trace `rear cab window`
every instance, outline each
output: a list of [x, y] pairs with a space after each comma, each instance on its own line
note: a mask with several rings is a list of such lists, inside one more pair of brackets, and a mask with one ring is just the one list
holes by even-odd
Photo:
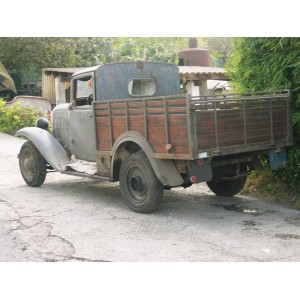
[[150, 97], [156, 95], [157, 85], [154, 79], [149, 78], [145, 79], [141, 79], [137, 78], [136, 79], [132, 79], [128, 81], [128, 92], [131, 97]]

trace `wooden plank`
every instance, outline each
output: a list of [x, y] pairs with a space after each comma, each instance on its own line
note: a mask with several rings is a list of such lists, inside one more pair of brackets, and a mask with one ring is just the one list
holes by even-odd
[[126, 132], [126, 128], [124, 125], [124, 127], [120, 127], [115, 126], [111, 127], [113, 128], [112, 132], [113, 138], [113, 142], [115, 142], [119, 136]]
[[164, 131], [165, 129], [165, 119], [164, 115], [159, 115], [161, 116], [147, 116], [147, 124], [150, 131], [150, 128], [154, 128], [156, 130], [157, 130], [156, 128], [163, 128]]
[[116, 116], [112, 117], [112, 127], [121, 127], [126, 128], [126, 116], [121, 116], [115, 117]]
[[165, 147], [166, 145], [166, 138], [165, 129], [163, 126], [162, 128], [155, 130], [149, 130], [148, 133], [148, 141], [151, 146], [156, 153], [166, 153]]
[[107, 117], [96, 117], [96, 127], [109, 127], [109, 118]]
[[144, 115], [140, 116], [128, 116], [128, 118], [129, 130], [133, 131], [133, 128], [138, 127], [143, 127], [144, 125]]
[[144, 126], [131, 126], [130, 129], [130, 131], [135, 131], [139, 133], [144, 136]]
[[100, 117], [104, 117], [109, 115], [109, 114], [108, 110], [99, 110], [95, 111], [95, 116], [98, 117], [99, 116]]
[[127, 105], [128, 109], [143, 109], [144, 105], [143, 102], [128, 102]]
[[107, 110], [108, 108], [108, 103], [95, 103], [94, 105], [94, 109], [97, 110]]
[[111, 105], [111, 110], [123, 110], [127, 107], [126, 106], [125, 102], [122, 103], [114, 102], [112, 100]]
[[106, 128], [97, 128], [97, 139], [98, 141], [97, 150], [106, 151], [110, 151], [112, 146], [111, 147], [110, 138], [109, 128], [108, 127]]
[[186, 116], [186, 108], [184, 107], [167, 107], [167, 113], [170, 114], [185, 114]]
[[[172, 143], [172, 147], [170, 153], [171, 154], [181, 154], [188, 155], [189, 153], [189, 148], [187, 146], [183, 146], [177, 145]], [[163, 152], [166, 153], [166, 152], [167, 151]]]
[[237, 133], [243, 135], [243, 131], [244, 129], [243, 125], [234, 126], [230, 126], [226, 125], [227, 126], [222, 126], [222, 124], [219, 124], [218, 129], [219, 136], [224, 134], [229, 135], [235, 134]]
[[109, 143], [110, 145], [110, 137], [109, 128], [97, 128], [97, 129], [96, 133], [97, 131], [98, 141], [101, 143]]
[[185, 115], [168, 115], [168, 119], [169, 127], [172, 128], [172, 127], [179, 128], [177, 127], [184, 129], [182, 128], [187, 128], [188, 124], [187, 123], [187, 116]]

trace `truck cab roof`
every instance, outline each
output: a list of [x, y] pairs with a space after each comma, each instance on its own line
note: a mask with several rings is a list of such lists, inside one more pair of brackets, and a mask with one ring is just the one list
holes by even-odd
[[[177, 64], [156, 62], [119, 62], [99, 65], [76, 72], [72, 77], [73, 84], [78, 80], [87, 81], [91, 80], [94, 88], [95, 96], [96, 101], [103, 100], [122, 99], [157, 96], [178, 95], [180, 88], [180, 83], [179, 70]], [[72, 85], [76, 88], [76, 83]]]

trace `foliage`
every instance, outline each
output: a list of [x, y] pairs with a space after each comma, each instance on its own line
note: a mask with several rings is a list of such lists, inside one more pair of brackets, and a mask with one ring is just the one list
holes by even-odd
[[103, 59], [103, 57], [108, 58], [111, 51], [112, 44], [110, 38], [87, 38], [49, 37], [44, 38], [38, 37], [0, 37], [0, 60], [6, 67], [12, 71], [19, 70], [39, 70], [45, 67], [87, 67], [96, 64], [96, 61]]
[[137, 60], [152, 61], [171, 62], [175, 63], [177, 60], [177, 53], [181, 50], [187, 47], [188, 38], [114, 38], [114, 47], [115, 53], [114, 57], [115, 61], [128, 61]]
[[[177, 63], [179, 51], [188, 48], [188, 38], [178, 37], [150, 37], [146, 38], [132, 37], [48, 37], [0, 37], [0, 60], [11, 72], [16, 73], [21, 70], [40, 70], [47, 67], [87, 67], [99, 64], [121, 61], [156, 61]], [[231, 50], [231, 38], [198, 38], [199, 47], [210, 49], [212, 58], [213, 65], [219, 66], [223, 66]]]
[[111, 38], [85, 37], [81, 38], [53, 37], [44, 38], [36, 37], [0, 37], [0, 59], [7, 68], [13, 71], [22, 69], [31, 70], [37, 70], [46, 67], [87, 67], [98, 64], [120, 61], [131, 60], [150, 60], [175, 62], [177, 53], [183, 45], [187, 43], [185, 38]]
[[234, 48], [233, 52], [226, 66], [226, 69], [232, 79], [237, 91], [256, 91], [267, 90], [290, 89], [292, 94], [293, 107], [294, 141], [294, 147], [289, 148], [288, 157], [288, 166], [285, 171], [278, 173], [271, 172], [269, 175], [272, 179], [279, 179], [291, 189], [295, 189], [299, 185], [300, 171], [300, 59], [300, 38], [294, 37], [277, 38], [271, 37], [266, 38], [234, 38], [233, 42]]
[[43, 116], [48, 118], [48, 116], [45, 116], [42, 111], [36, 112], [29, 107], [20, 106], [20, 102], [10, 106], [6, 106], [6, 103], [0, 99], [0, 132], [6, 133], [11, 135], [15, 135], [18, 130], [24, 127], [30, 127], [34, 126], [38, 118]]
[[272, 202], [280, 203], [281, 204], [298, 209], [300, 209], [300, 189], [299, 185], [293, 185], [289, 183], [287, 179], [280, 173], [271, 171], [269, 168], [265, 167], [264, 171], [257, 172], [253, 172], [249, 175], [245, 186], [242, 192], [244, 194], [255, 194], [258, 196], [262, 196]]
[[232, 38], [226, 37], [212, 37], [208, 38], [203, 38], [202, 41], [203, 45], [202, 47], [209, 49], [210, 49], [211, 55], [212, 65], [223, 68], [231, 54], [232, 50]]

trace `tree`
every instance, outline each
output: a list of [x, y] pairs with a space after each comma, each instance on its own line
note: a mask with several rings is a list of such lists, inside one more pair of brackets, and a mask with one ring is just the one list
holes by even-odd
[[187, 38], [114, 38], [114, 56], [115, 61], [125, 61], [132, 60], [152, 61], [169, 62], [176, 63], [178, 59], [178, 52], [186, 47], [187, 43]]
[[[0, 59], [9, 71], [16, 72], [22, 70], [40, 70], [47, 67], [87, 67], [98, 64], [122, 61], [132, 61], [134, 60], [167, 62], [178, 63], [178, 52], [184, 49], [188, 48], [188, 38], [176, 37], [151, 37], [145, 38], [129, 37], [115, 37], [111, 38], [91, 37], [0, 37]], [[211, 51], [213, 65], [222, 67], [230, 52], [231, 38], [198, 38], [199, 47], [209, 48]]]
[[232, 38], [226, 37], [211, 37], [209, 38], [205, 38], [206, 44], [207, 44], [207, 48], [210, 49], [213, 65], [216, 67], [224, 67], [227, 61], [231, 54], [232, 50]]
[[292, 93], [292, 97], [294, 112], [293, 116], [294, 130], [294, 136], [295, 146], [290, 149], [289, 154], [289, 165], [287, 171], [283, 173], [282, 177], [288, 182], [298, 185], [298, 179], [300, 175], [300, 59], [300, 38], [294, 37], [277, 38], [271, 37], [266, 38], [234, 38], [233, 42], [234, 50], [226, 66], [226, 69], [238, 91], [253, 91], [286, 89], [290, 89]]
[[299, 127], [300, 121], [300, 108], [300, 38], [234, 38], [234, 50], [226, 66], [226, 69], [239, 91], [255, 91], [281, 89], [291, 89], [295, 112], [294, 116], [295, 132], [297, 139], [300, 135]]
[[94, 65], [97, 61], [102, 60], [104, 61], [109, 60], [109, 56], [112, 47], [111, 38], [73, 38], [51, 37], [47, 38], [33, 37], [2, 37], [0, 40], [0, 59], [7, 68], [13, 71], [16, 70], [40, 70], [46, 67], [86, 67]]

